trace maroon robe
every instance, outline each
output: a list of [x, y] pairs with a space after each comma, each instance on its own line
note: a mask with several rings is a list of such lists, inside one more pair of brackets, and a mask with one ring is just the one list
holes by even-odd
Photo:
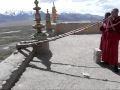
[[106, 45], [107, 33], [105, 30], [107, 29], [105, 27], [106, 23], [104, 20], [102, 27], [101, 25], [100, 30], [102, 33], [100, 44], [100, 49], [102, 52], [102, 58], [101, 56], [102, 60], [102, 61], [106, 62]]
[[106, 49], [105, 48], [106, 52], [106, 56], [105, 56], [107, 61], [106, 62], [111, 65], [118, 65], [118, 48], [120, 37], [120, 24], [118, 22], [120, 21], [120, 17], [117, 17], [116, 19], [112, 21], [112, 23], [114, 26], [114, 28], [112, 28], [109, 21], [107, 23], [107, 29], [106, 27], [107, 34]]
[[101, 34], [102, 32], [101, 38], [100, 45], [99, 49], [100, 47], [100, 50], [102, 50], [104, 45], [103, 46], [103, 42], [105, 38], [105, 29], [103, 25], [100, 27]]

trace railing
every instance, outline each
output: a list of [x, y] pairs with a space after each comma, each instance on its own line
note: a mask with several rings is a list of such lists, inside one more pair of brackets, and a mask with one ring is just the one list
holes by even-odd
[[92, 27], [98, 24], [98, 22], [96, 23], [94, 23], [90, 25], [87, 25], [84, 27], [79, 28], [68, 32], [63, 34], [52, 37], [48, 38], [44, 40], [39, 40], [41, 41], [37, 40], [23, 41], [22, 41], [17, 44], [16, 45], [16, 49], [19, 49], [17, 50], [29, 47], [33, 47], [37, 45], [41, 45], [39, 44], [43, 43], [56, 40], [57, 39], [59, 39], [73, 34], [80, 32], [84, 30]]

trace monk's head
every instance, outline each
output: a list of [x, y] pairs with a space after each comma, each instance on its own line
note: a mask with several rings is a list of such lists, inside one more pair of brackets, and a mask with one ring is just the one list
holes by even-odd
[[105, 19], [109, 17], [111, 14], [112, 13], [109, 12], [105, 13]]
[[118, 16], [119, 10], [116, 8], [114, 8], [111, 13], [111, 16], [115, 18]]

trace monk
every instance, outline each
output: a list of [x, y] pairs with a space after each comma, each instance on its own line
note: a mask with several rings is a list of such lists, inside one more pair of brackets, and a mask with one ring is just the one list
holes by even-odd
[[107, 64], [106, 53], [106, 40], [107, 34], [105, 30], [106, 30], [106, 23], [107, 19], [111, 14], [112, 13], [108, 12], [106, 13], [105, 14], [105, 18], [103, 20], [102, 26], [100, 28], [101, 33], [102, 32], [100, 45], [100, 49], [102, 52], [102, 59], [103, 63]]
[[106, 59], [108, 64], [113, 66], [114, 73], [115, 72], [119, 72], [118, 67], [118, 48], [120, 36], [120, 16], [118, 16], [119, 10], [116, 8], [112, 10], [111, 15], [108, 19], [107, 22], [106, 30], [107, 34], [106, 51]]

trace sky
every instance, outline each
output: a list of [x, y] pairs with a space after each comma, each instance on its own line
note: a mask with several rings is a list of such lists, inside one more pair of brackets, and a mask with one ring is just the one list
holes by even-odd
[[[39, 2], [39, 6], [41, 7], [41, 11], [42, 11], [46, 12], [46, 8], [47, 10], [48, 8], [51, 13], [51, 9], [53, 5], [53, 3], [51, 2], [55, 1], [55, 5], [57, 10], [57, 13], [62, 13], [64, 12], [69, 13], [71, 12], [84, 14], [88, 13], [90, 14], [103, 16], [105, 12], [111, 11], [113, 8], [117, 8], [120, 9], [120, 0], [38, 0]], [[7, 11], [15, 11], [19, 10], [26, 11], [33, 11], [33, 7], [35, 7], [34, 2], [34, 0], [0, 0], [0, 13], [3, 13]]]

